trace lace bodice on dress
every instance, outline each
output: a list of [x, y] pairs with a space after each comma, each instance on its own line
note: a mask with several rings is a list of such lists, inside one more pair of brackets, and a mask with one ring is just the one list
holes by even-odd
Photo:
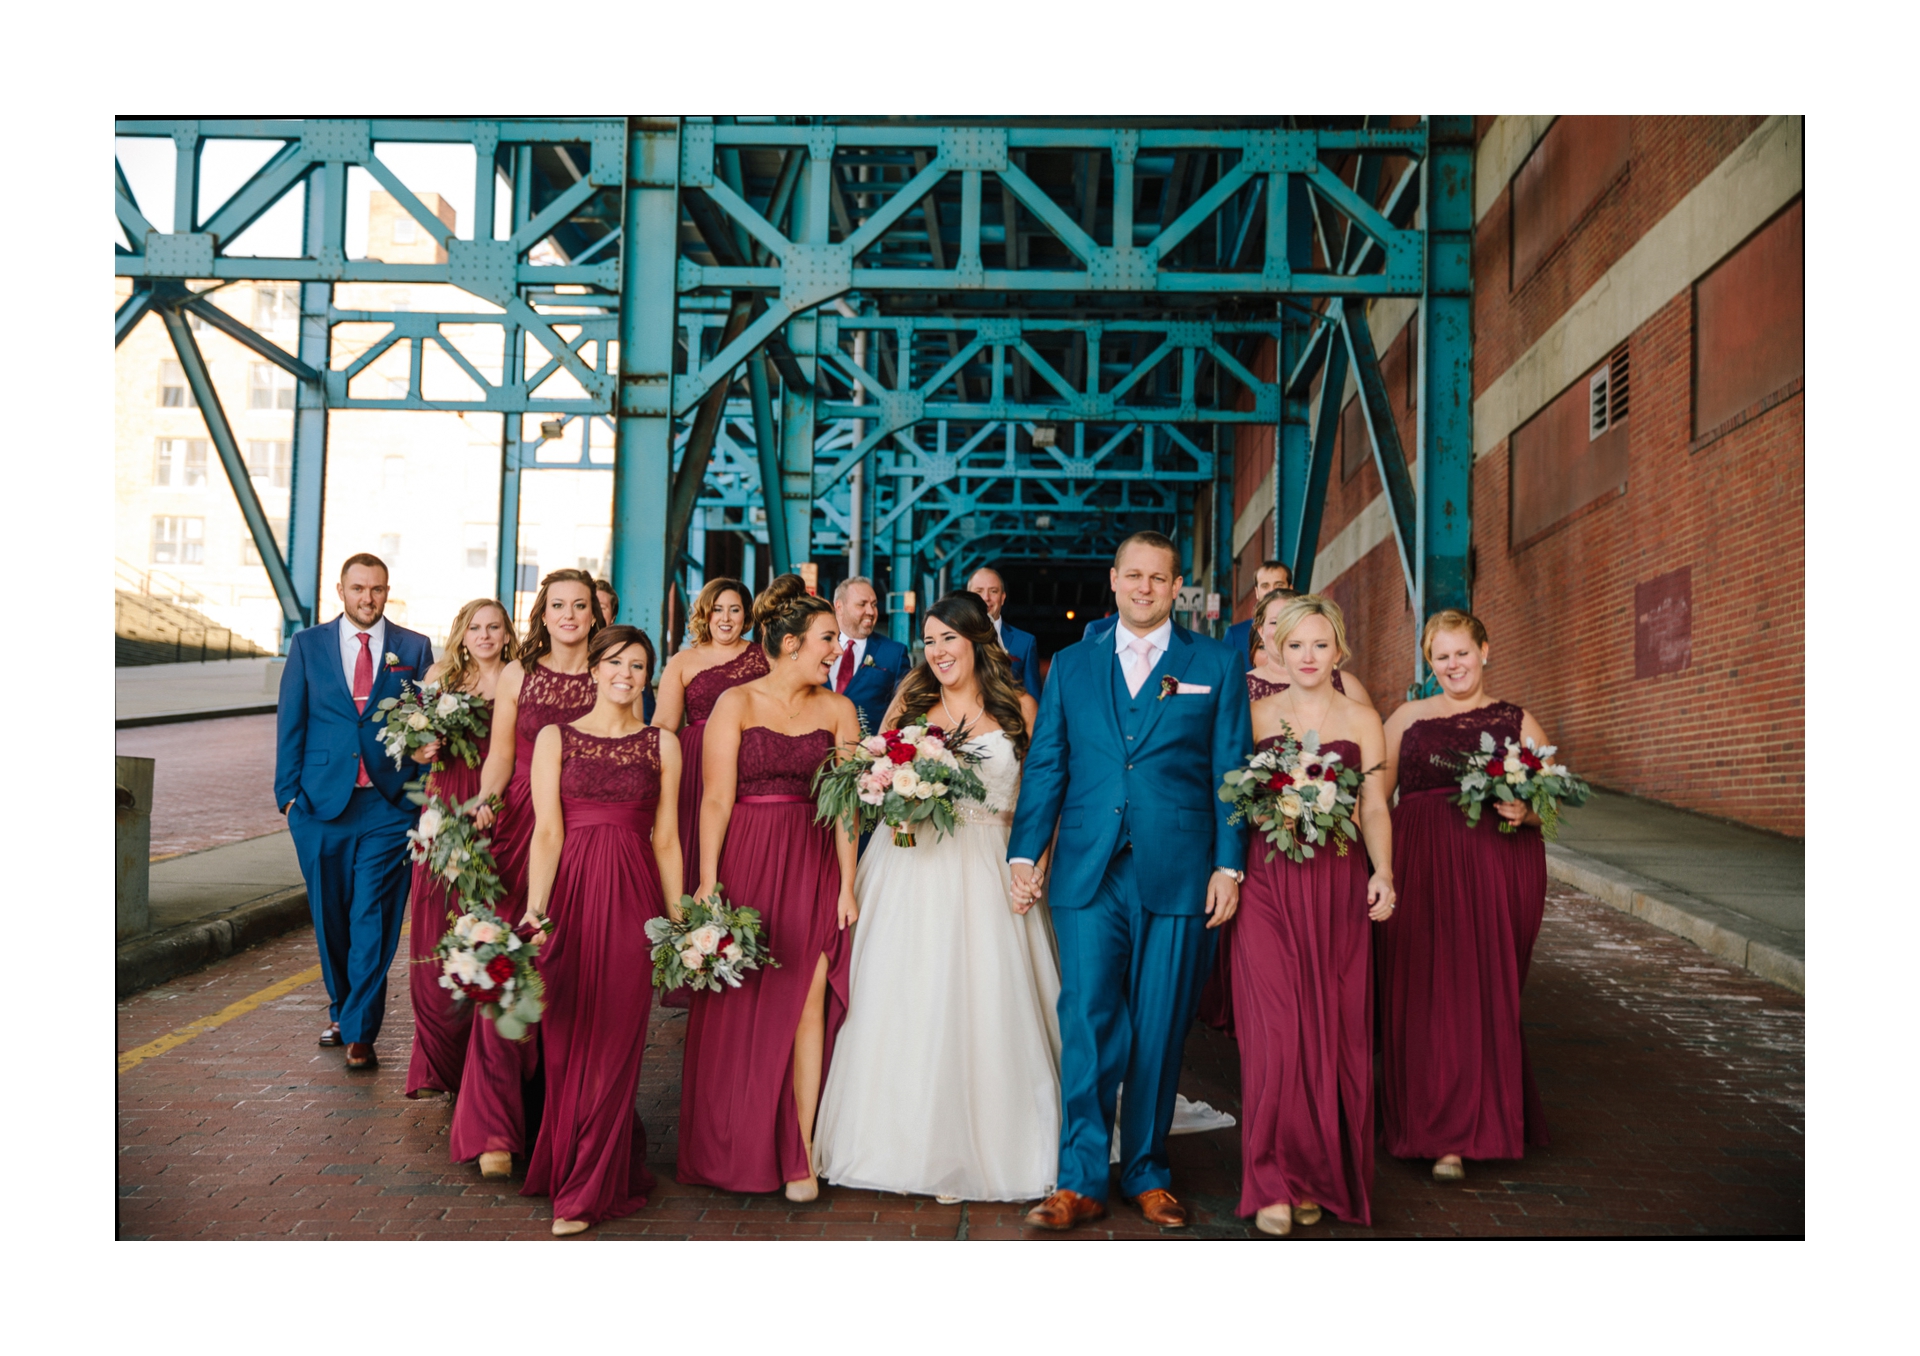
[[649, 809], [658, 804], [660, 793], [660, 731], [650, 726], [625, 737], [609, 738], [586, 734], [569, 725], [561, 725], [562, 757], [560, 792], [565, 800], [634, 803]]
[[1008, 823], [1017, 800], [1022, 767], [1010, 739], [1003, 731], [994, 730], [968, 741], [967, 749], [982, 754], [981, 762], [973, 768], [985, 788], [987, 798], [984, 805], [970, 800], [955, 801], [956, 818], [963, 823]]
[[813, 775], [835, 746], [833, 731], [819, 729], [800, 735], [788, 735], [765, 727], [755, 726], [742, 730], [737, 760], [736, 797], [763, 795], [788, 795], [811, 796]]
[[722, 664], [702, 671], [685, 685], [686, 720], [690, 724], [706, 721], [718, 700], [727, 690], [764, 675], [770, 671], [770, 665], [763, 649], [757, 644], [752, 644], [739, 655]]
[[515, 727], [517, 756], [527, 760], [540, 731], [550, 724], [573, 721], [591, 710], [597, 698], [596, 685], [589, 673], [564, 674], [553, 671], [536, 662], [525, 671], [518, 703]]
[[[1398, 791], [1403, 795], [1444, 788], [1450, 790], [1458, 784], [1458, 774], [1448, 763], [1447, 755], [1478, 751], [1482, 731], [1490, 732], [1498, 742], [1521, 737], [1522, 708], [1509, 702], [1495, 702], [1485, 707], [1449, 716], [1427, 718], [1412, 723], [1402, 735], [1398, 763]], [[1436, 763], [1434, 755], [1442, 755], [1442, 761]]]

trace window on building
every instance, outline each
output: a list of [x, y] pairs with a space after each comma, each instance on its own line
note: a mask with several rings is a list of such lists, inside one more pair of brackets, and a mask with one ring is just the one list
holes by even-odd
[[201, 564], [204, 559], [204, 517], [156, 516], [152, 520], [151, 562], [155, 564]]
[[263, 333], [291, 331], [297, 329], [299, 313], [299, 285], [295, 283], [260, 283], [255, 286], [253, 305], [253, 327]]
[[536, 593], [539, 587], [540, 572], [537, 553], [522, 553], [517, 559], [515, 588], [517, 592]]
[[204, 439], [157, 439], [153, 482], [155, 486], [178, 489], [203, 487], [207, 482], [208, 462], [208, 442]]
[[197, 403], [179, 362], [175, 360], [163, 360], [160, 364], [158, 406], [165, 408], [197, 408]]
[[598, 576], [600, 568], [600, 557], [579, 556], [577, 560], [577, 568], [590, 574]]
[[1613, 402], [1612, 369], [1626, 370], [1624, 347], [1606, 361], [1582, 376], [1513, 434], [1510, 440], [1510, 541], [1512, 549], [1521, 549], [1590, 504], [1625, 493], [1628, 475], [1628, 426], [1624, 382], [1619, 386], [1620, 400]]
[[392, 241], [397, 244], [412, 244], [417, 242], [419, 237], [418, 223], [408, 214], [402, 212], [393, 219], [392, 228]]
[[290, 486], [291, 459], [291, 442], [284, 440], [250, 440], [247, 444], [247, 460], [250, 478], [257, 481], [266, 481], [272, 488], [284, 489]]
[[296, 406], [296, 378], [273, 363], [257, 362], [250, 364], [248, 409], [257, 410], [276, 409], [291, 410]]
[[1697, 438], [1746, 413], [1753, 405], [1789, 388], [1804, 377], [1804, 201], [1798, 199], [1695, 284], [1693, 434]]
[[380, 535], [378, 554], [390, 571], [397, 566], [401, 547], [401, 535], [396, 533], [388, 533]]
[[1585, 218], [1589, 210], [1628, 167], [1630, 154], [1629, 120], [1623, 116], [1564, 116], [1558, 117], [1512, 179], [1510, 287], [1517, 288], [1528, 280]]
[[491, 547], [495, 529], [491, 523], [470, 523], [465, 525], [464, 536], [465, 566], [470, 569], [486, 569], [490, 563]]
[[[284, 553], [288, 532], [288, 519], [269, 519], [269, 525], [277, 551]], [[249, 565], [258, 565], [264, 563], [250, 532], [243, 536], [242, 551], [242, 563]]]

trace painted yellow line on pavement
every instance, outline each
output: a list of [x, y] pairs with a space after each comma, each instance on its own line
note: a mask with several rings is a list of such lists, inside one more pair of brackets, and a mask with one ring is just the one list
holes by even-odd
[[167, 1052], [295, 990], [321, 979], [321, 968], [315, 965], [231, 1004], [212, 1015], [190, 1023], [146, 1044], [120, 1054], [117, 1058], [117, 1073], [124, 1073], [148, 1059]]

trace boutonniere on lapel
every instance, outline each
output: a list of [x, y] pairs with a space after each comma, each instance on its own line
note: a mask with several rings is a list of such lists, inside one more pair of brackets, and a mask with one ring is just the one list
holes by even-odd
[[874, 667], [874, 659], [870, 653], [864, 659], [861, 667]]
[[399, 656], [393, 652], [388, 652], [385, 657], [385, 668], [391, 672], [412, 672], [411, 666], [403, 666], [400, 662]]
[[1170, 674], [1163, 676], [1161, 681], [1157, 700], [1163, 700], [1179, 692], [1181, 685], [1176, 677]]

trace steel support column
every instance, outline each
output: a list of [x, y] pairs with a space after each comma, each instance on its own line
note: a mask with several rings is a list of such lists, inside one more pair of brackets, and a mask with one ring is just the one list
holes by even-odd
[[792, 569], [796, 561], [789, 544], [786, 502], [780, 466], [780, 445], [777, 438], [772, 409], [770, 364], [763, 349], [749, 359], [747, 365], [755, 444], [760, 476], [762, 503], [766, 518], [771, 566], [776, 573]]
[[[815, 384], [818, 380], [817, 323], [811, 315], [788, 323], [787, 339], [796, 361], [809, 386], [803, 389], [783, 382], [780, 457], [782, 475], [780, 500], [784, 503], [786, 541], [791, 554], [784, 562], [776, 561], [776, 568], [794, 569], [802, 562], [813, 559], [812, 543], [814, 448], [817, 431]], [[768, 507], [770, 535], [775, 507], [771, 500]]]
[[[1420, 508], [1416, 523], [1416, 591], [1414, 600], [1416, 645], [1426, 616], [1447, 607], [1470, 607], [1470, 499], [1473, 458], [1471, 416], [1473, 171], [1473, 119], [1469, 116], [1435, 116], [1428, 120], [1430, 153], [1421, 167], [1426, 249], [1425, 289], [1419, 313], [1417, 439], [1419, 450]], [[1425, 677], [1424, 661], [1416, 655], [1416, 683]]]
[[[1312, 438], [1293, 528], [1294, 553], [1288, 559], [1295, 589], [1310, 592], [1327, 487], [1342, 410], [1348, 362], [1348, 347], [1337, 338], [1330, 344], [1323, 364], [1319, 403], [1312, 424]], [[1336, 299], [1332, 304], [1335, 323], [1339, 323], [1344, 302]]]
[[[1303, 394], [1288, 394], [1283, 383], [1281, 420], [1275, 430], [1273, 531], [1269, 557], [1293, 564], [1299, 554], [1299, 537], [1311, 459], [1311, 430], [1308, 420], [1308, 403]], [[1308, 336], [1306, 326], [1296, 322], [1285, 325], [1280, 338], [1277, 369], [1282, 382], [1300, 360]]]
[[159, 310], [185, 375], [219, 456], [282, 610], [285, 629], [289, 633], [302, 626], [302, 610], [286, 564], [250, 480], [250, 475], [186, 318], [172, 306]]
[[614, 481], [612, 579], [634, 623], [649, 634], [662, 651], [669, 647], [661, 627], [668, 576], [664, 551], [673, 436], [671, 398], [674, 358], [679, 205], [680, 120], [633, 119], [629, 120], [621, 242], [619, 382]]
[[[291, 454], [288, 536], [285, 546], [290, 580], [301, 607], [301, 625], [314, 625], [319, 619], [329, 423], [324, 385], [302, 382], [298, 385]], [[302, 252], [316, 256], [330, 246], [344, 250], [346, 165], [325, 162], [307, 177]], [[321, 281], [300, 283], [298, 356], [307, 367], [324, 373], [330, 365], [332, 283]]]

